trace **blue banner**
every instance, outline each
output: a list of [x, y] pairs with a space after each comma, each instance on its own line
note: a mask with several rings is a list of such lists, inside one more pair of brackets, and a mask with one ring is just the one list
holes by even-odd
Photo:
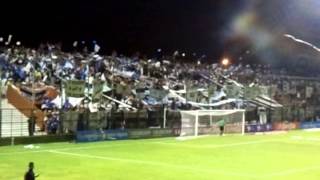
[[266, 128], [266, 131], [272, 131], [273, 129], [272, 128], [272, 124], [265, 124]]
[[303, 122], [300, 124], [300, 128], [303, 129], [319, 128], [320, 128], [320, 122]]
[[248, 124], [250, 125], [246, 125], [245, 128], [245, 132], [249, 133], [264, 132], [268, 131], [272, 131], [272, 125], [270, 124]]
[[107, 130], [103, 131], [95, 130], [91, 130], [89, 131], [79, 131], [77, 132], [76, 141], [79, 142], [92, 142], [96, 141], [113, 140], [117, 140], [128, 139], [128, 132], [125, 130]]
[[76, 141], [79, 142], [87, 142], [102, 141], [103, 139], [102, 133], [99, 131], [79, 131], [77, 132]]
[[119, 140], [128, 139], [128, 131], [126, 130], [108, 130], [104, 131], [105, 135], [105, 140]]
[[252, 133], [257, 132], [257, 128], [256, 125], [246, 125], [245, 128], [245, 132], [250, 133]]

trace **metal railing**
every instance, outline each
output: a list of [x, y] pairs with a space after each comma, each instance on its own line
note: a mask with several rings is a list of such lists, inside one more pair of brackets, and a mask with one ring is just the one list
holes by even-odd
[[[87, 130], [110, 129], [117, 129], [121, 128], [132, 129], [141, 129], [153, 127], [160, 127], [158, 128], [168, 127], [166, 128], [172, 127], [175, 121], [179, 120], [179, 113], [171, 111], [166, 113], [166, 120], [164, 123], [164, 115], [162, 111], [154, 111], [140, 110], [135, 112], [119, 111], [109, 112], [111, 111], [102, 110], [104, 111], [100, 111], [92, 113], [88, 111], [73, 111], [61, 112], [56, 116], [58, 119], [58, 125], [57, 129], [53, 132], [51, 131], [50, 126], [49, 120], [44, 122], [44, 127], [39, 127], [35, 126], [34, 135], [61, 134], [65, 134], [74, 133], [79, 130]], [[1, 109], [0, 124], [0, 137], [9, 137], [26, 136], [30, 136], [30, 125], [29, 118], [23, 114], [30, 114], [28, 113], [22, 113], [16, 109]], [[27, 109], [23, 111], [32, 111], [32, 109]], [[41, 128], [44, 131], [40, 131]]]
[[[1, 109], [0, 124], [0, 137], [11, 137], [24, 136], [28, 136], [29, 134], [29, 127], [28, 120], [30, 118], [23, 114], [28, 114], [32, 112], [32, 109], [25, 109], [21, 111], [20, 111], [16, 109], [3, 109], [5, 108]], [[35, 132], [39, 130], [40, 128], [35, 126]]]
[[[134, 112], [122, 111], [110, 111], [105, 110], [92, 113], [88, 111], [73, 111], [61, 112], [57, 115], [58, 121], [57, 129], [54, 132], [50, 131], [48, 120], [44, 123], [44, 127], [35, 126], [34, 135], [63, 134], [75, 133], [80, 130], [120, 129], [118, 128], [135, 129], [143, 129], [153, 127], [164, 128], [171, 128], [176, 126], [181, 118], [179, 112], [175, 111], [166, 111], [166, 113], [159, 111], [155, 111], [139, 110]], [[32, 109], [26, 109], [22, 112], [16, 109], [1, 109], [0, 114], [0, 138], [7, 137], [30, 136], [30, 122], [28, 122], [29, 118], [24, 114], [31, 114]], [[272, 112], [272, 121], [279, 121], [283, 120], [290, 121], [291, 118], [287, 114], [280, 112]], [[248, 114], [248, 119], [256, 119], [255, 111], [251, 116]], [[299, 116], [302, 121], [307, 119]]]

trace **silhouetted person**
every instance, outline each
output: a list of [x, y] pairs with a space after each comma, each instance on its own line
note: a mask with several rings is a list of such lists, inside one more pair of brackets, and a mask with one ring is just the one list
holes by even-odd
[[33, 171], [34, 167], [34, 163], [32, 162], [30, 162], [29, 165], [29, 170], [25, 173], [24, 180], [36, 180], [34, 179], [40, 175], [35, 175]]

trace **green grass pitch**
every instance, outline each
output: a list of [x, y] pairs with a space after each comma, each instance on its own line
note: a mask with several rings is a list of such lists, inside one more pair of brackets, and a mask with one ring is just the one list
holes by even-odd
[[26, 149], [22, 146], [0, 147], [0, 180], [16, 180], [23, 179], [23, 175], [27, 169], [27, 165], [29, 161], [35, 162], [35, 172], [40, 175], [38, 179], [43, 180], [132, 180], [232, 180], [287, 180], [320, 180], [320, 132], [293, 131], [288, 133], [275, 135], [262, 135], [258, 136], [248, 135], [243, 136], [239, 135], [213, 136], [201, 137], [193, 139], [181, 140], [174, 138], [169, 138], [137, 140], [111, 141], [79, 144], [67, 143], [37, 144], [38, 149]]

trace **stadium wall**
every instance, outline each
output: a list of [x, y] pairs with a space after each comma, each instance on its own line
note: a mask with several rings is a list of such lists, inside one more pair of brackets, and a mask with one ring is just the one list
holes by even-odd
[[99, 130], [91, 131], [78, 131], [76, 137], [76, 141], [79, 142], [93, 142], [97, 141], [114, 140], [136, 139], [156, 138], [163, 137], [168, 137], [177, 136], [179, 135], [179, 131], [175, 129], [123, 129], [119, 129], [117, 130], [113, 130], [97, 131]]
[[12, 137], [5, 138], [1, 138], [0, 145], [1, 146], [15, 145], [32, 144], [46, 143], [61, 142], [68, 142], [74, 141], [75, 138], [74, 135], [49, 135], [45, 136], [41, 136], [23, 137], [18, 137], [10, 138]]
[[272, 124], [272, 130], [279, 131], [286, 131], [298, 129], [300, 128], [300, 122], [276, 122]]
[[[96, 130], [84, 131], [79, 131], [76, 136], [72, 135], [51, 135], [41, 136], [6, 138], [1, 138], [0, 146], [6, 146], [14, 144], [14, 145], [25, 144], [37, 144], [41, 143], [62, 142], [72, 142], [76, 139], [76, 142], [89, 142], [111, 140], [138, 139], [154, 138], [165, 137], [174, 137], [180, 135], [180, 128], [168, 128], [164, 129], [128, 129], [108, 130], [100, 131]], [[259, 132], [280, 131], [286, 131], [290, 130], [301, 129], [320, 128], [320, 122], [286, 122], [282, 123], [278, 122], [277, 123], [259, 124], [247, 124], [245, 127], [246, 134], [250, 134]], [[218, 133], [218, 127], [214, 127], [210, 128], [200, 128], [199, 133], [214, 134]], [[231, 125], [225, 128], [228, 133], [238, 133], [238, 129], [237, 125]]]

